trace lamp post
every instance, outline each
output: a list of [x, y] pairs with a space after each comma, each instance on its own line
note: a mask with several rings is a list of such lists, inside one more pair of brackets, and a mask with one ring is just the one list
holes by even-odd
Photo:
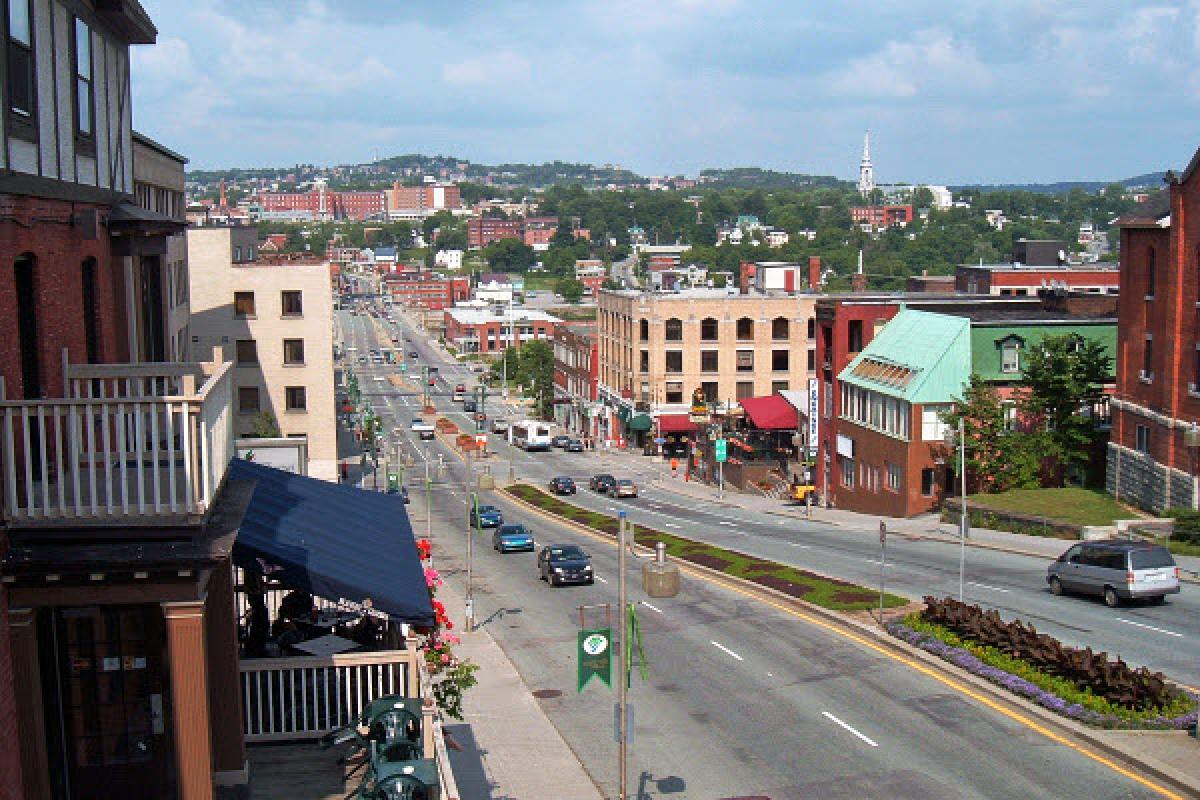
[[478, 492], [473, 492], [471, 496], [471, 502], [474, 513], [474, 526], [469, 524], [467, 530], [466, 557], [466, 583], [465, 608], [465, 630], [471, 633], [474, 629], [473, 581], [473, 542], [476, 532], [480, 531], [479, 506]]
[[965, 452], [965, 417], [959, 415], [957, 438], [952, 427], [945, 430], [945, 440], [947, 447], [953, 449], [956, 437], [958, 443], [959, 455], [960, 497], [960, 523], [959, 527], [960, 537], [959, 592], [959, 601], [963, 603], [964, 595], [965, 553], [965, 541], [967, 537], [968, 525], [968, 516], [966, 494]]
[[627, 772], [627, 748], [628, 706], [627, 701], [629, 644], [628, 640], [629, 630], [626, 589], [626, 553], [627, 537], [626, 530], [628, 522], [626, 513], [623, 509], [619, 512], [618, 543], [618, 623], [620, 631], [618, 658], [618, 770], [619, 774], [618, 793], [618, 800], [626, 800]]

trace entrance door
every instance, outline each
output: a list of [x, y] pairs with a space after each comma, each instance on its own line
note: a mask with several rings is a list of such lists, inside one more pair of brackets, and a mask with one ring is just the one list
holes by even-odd
[[61, 698], [63, 762], [68, 766], [69, 780], [66, 797], [72, 800], [116, 800], [175, 797], [173, 750], [170, 737], [165, 628], [160, 606], [156, 605], [104, 606], [59, 609], [55, 615]]

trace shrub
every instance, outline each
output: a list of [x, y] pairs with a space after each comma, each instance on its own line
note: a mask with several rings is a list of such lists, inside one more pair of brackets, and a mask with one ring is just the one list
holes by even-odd
[[1166, 510], [1164, 516], [1174, 520], [1172, 539], [1191, 544], [1200, 544], [1200, 511], [1184, 507], [1177, 507]]

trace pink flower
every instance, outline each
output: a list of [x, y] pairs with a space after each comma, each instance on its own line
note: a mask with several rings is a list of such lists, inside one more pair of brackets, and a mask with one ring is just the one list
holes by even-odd
[[441, 660], [443, 664], [448, 664], [450, 661], [450, 657], [448, 654], [444, 654], [441, 656]]
[[457, 635], [451, 634], [445, 634], [444, 638], [447, 643], [455, 645], [461, 644], [461, 639]]

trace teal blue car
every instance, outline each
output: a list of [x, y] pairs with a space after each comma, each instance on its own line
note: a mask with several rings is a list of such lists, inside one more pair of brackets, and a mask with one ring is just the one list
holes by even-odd
[[520, 551], [527, 551], [532, 552], [535, 548], [533, 534], [521, 524], [506, 524], [500, 526], [493, 534], [493, 548], [502, 553]]

